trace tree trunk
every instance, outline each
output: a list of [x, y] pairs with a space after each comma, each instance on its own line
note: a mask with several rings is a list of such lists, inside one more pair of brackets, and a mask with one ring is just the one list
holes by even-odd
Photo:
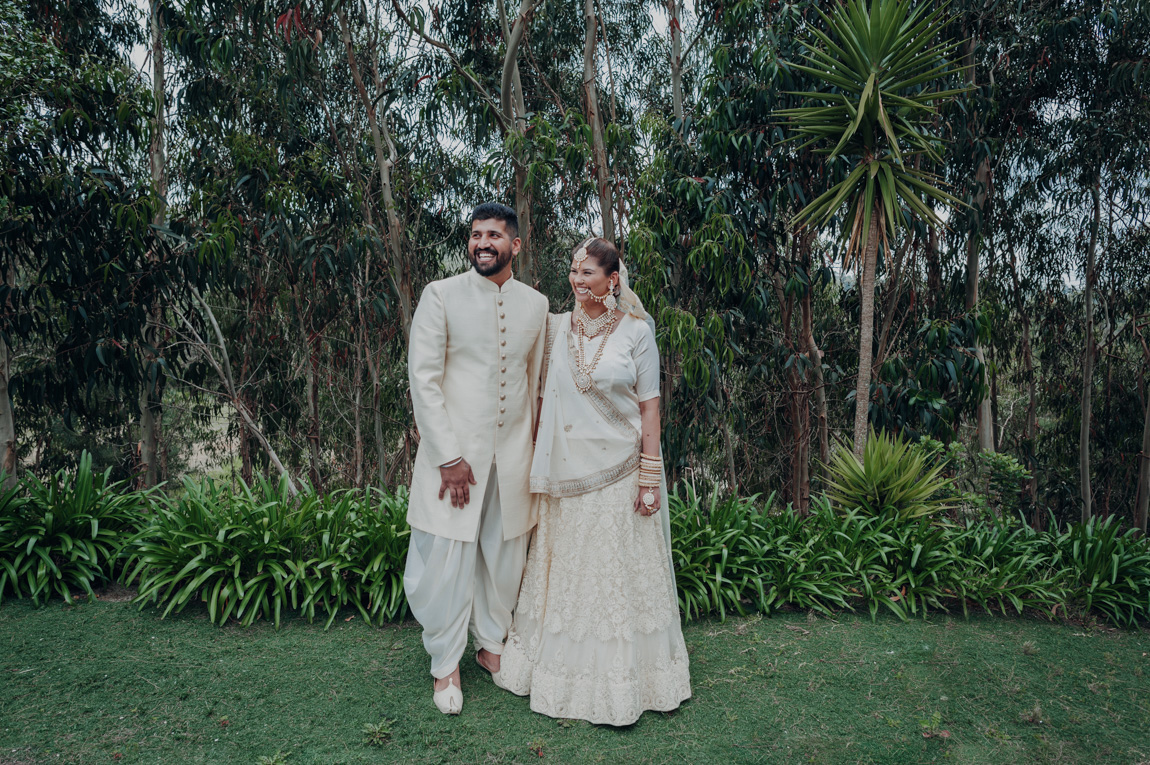
[[[397, 160], [397, 153], [387, 128], [387, 114], [385, 109], [381, 119], [376, 112], [376, 100], [368, 95], [353, 48], [350, 30], [344, 13], [340, 11], [338, 16], [350, 70], [371, 130], [375, 158], [381, 186], [381, 193], [387, 225], [386, 237], [388, 246], [388, 272], [399, 304], [405, 344], [409, 341], [411, 321], [414, 309], [414, 292], [411, 273], [411, 266], [404, 254], [402, 227], [396, 209], [391, 178], [391, 171]], [[377, 64], [373, 63], [374, 86], [378, 95], [383, 91]], [[373, 62], [377, 60], [374, 37], [369, 52]]]
[[353, 460], [354, 478], [354, 486], [358, 488], [364, 488], [364, 444], [362, 432], [362, 398], [364, 365], [363, 356], [363, 345], [357, 337], [355, 352], [355, 360], [353, 380], [353, 413], [354, 435]]
[[824, 465], [829, 463], [829, 428], [824, 376], [822, 366], [822, 353], [815, 341], [813, 333], [812, 302], [812, 289], [808, 288], [802, 297], [801, 306], [802, 334], [803, 347], [810, 362], [810, 377], [816, 405], [816, 416], [819, 444], [819, 460]]
[[1026, 467], [1032, 473], [1026, 487], [1026, 493], [1030, 504], [1034, 511], [1032, 524], [1035, 529], [1041, 528], [1041, 520], [1037, 503], [1037, 466], [1034, 458], [1037, 435], [1037, 381], [1034, 369], [1033, 354], [1030, 339], [1030, 316], [1026, 308], [1017, 269], [1015, 253], [1011, 247], [1010, 267], [1015, 299], [1015, 307], [1021, 322], [1020, 334], [1024, 368], [1024, 378], [1027, 384], [1028, 394], [1028, 402], [1024, 435], [1024, 456]]
[[597, 22], [594, 7], [594, 0], [584, 0], [585, 43], [584, 48], [583, 90], [585, 114], [592, 131], [592, 159], [596, 176], [596, 183], [603, 226], [603, 238], [613, 243], [616, 237], [614, 221], [614, 207], [612, 197], [612, 186], [607, 163], [602, 121], [596, 83], [597, 75], [596, 41], [597, 35]]
[[[162, 368], [156, 367], [159, 351], [161, 303], [157, 297], [149, 308], [149, 317], [144, 330], [145, 358], [147, 362], [138, 402], [140, 413], [140, 482], [143, 487], [152, 487], [158, 482], [159, 454], [161, 422], [161, 382]], [[165, 66], [162, 19], [160, 13], [159, 0], [153, 0], [150, 15], [151, 51], [153, 66], [153, 96], [155, 109], [149, 155], [152, 187], [157, 203], [153, 223], [157, 226], [165, 225], [167, 187], [165, 135]], [[158, 247], [150, 258], [154, 264], [159, 258]]]
[[861, 462], [865, 449], [868, 431], [871, 372], [873, 354], [874, 290], [877, 253], [879, 242], [879, 228], [883, 220], [883, 212], [877, 204], [870, 212], [869, 232], [862, 257], [860, 283], [860, 321], [859, 368], [856, 389], [856, 405], [854, 421], [854, 454]]
[[1091, 425], [1093, 372], [1095, 351], [1094, 343], [1093, 294], [1095, 275], [1095, 260], [1101, 213], [1100, 192], [1100, 178], [1096, 173], [1091, 188], [1093, 208], [1090, 237], [1087, 256], [1084, 296], [1085, 336], [1083, 359], [1083, 372], [1079, 453], [1079, 466], [1082, 507], [1081, 519], [1084, 524], [1092, 515], [1092, 495], [1090, 469], [1090, 429]]
[[671, 39], [671, 51], [670, 60], [673, 112], [675, 119], [682, 125], [685, 116], [682, 79], [682, 53], [680, 7], [676, 0], [667, 0], [667, 6]]
[[[986, 203], [991, 175], [990, 157], [984, 157], [978, 166], [975, 177], [976, 189], [972, 205], [978, 217], [978, 230], [969, 233], [966, 245], [967, 254], [966, 271], [966, 307], [969, 312], [977, 305], [979, 298], [979, 258], [983, 217], [986, 211]], [[980, 451], [995, 451], [994, 441], [993, 419], [990, 395], [986, 395], [979, 401], [977, 409], [977, 431]], [[985, 369], [985, 355], [980, 343], [975, 344], [975, 356]]]
[[16, 441], [13, 410], [9, 388], [10, 372], [10, 350], [4, 339], [0, 335], [0, 469], [4, 476], [3, 487], [8, 488], [14, 487], [17, 481], [16, 458]]
[[717, 381], [717, 385], [721, 398], [725, 398], [727, 402], [722, 422], [722, 432], [731, 492], [740, 493], [740, 484], [735, 462], [733, 443], [731, 435], [731, 424], [727, 416], [730, 412], [730, 392], [722, 385], [721, 381]]
[[321, 426], [319, 412], [318, 395], [317, 351], [309, 341], [307, 348], [309, 354], [306, 376], [307, 402], [310, 420], [307, 439], [309, 446], [309, 473], [313, 489], [317, 494], [322, 492], [320, 461]]
[[[513, 23], [508, 24], [503, 4], [500, 0], [499, 8], [503, 22], [504, 37], [506, 46], [501, 80], [500, 107], [508, 129], [517, 133], [521, 144], [526, 131], [526, 108], [518, 66], [518, 50], [522, 42], [528, 17], [533, 9], [536, 0], [521, 0], [519, 12]], [[519, 224], [520, 251], [517, 260], [517, 268], [520, 281], [533, 286], [537, 278], [534, 272], [532, 244], [531, 188], [528, 182], [528, 168], [525, 161], [524, 148], [517, 146], [513, 160], [516, 195], [516, 213]]]
[[[1139, 457], [1140, 464], [1135, 509], [1134, 525], [1144, 537], [1147, 533], [1147, 518], [1150, 505], [1150, 384], [1145, 389], [1145, 412], [1141, 451]], [[1146, 365], [1150, 365], [1150, 353], [1146, 353]]]
[[938, 316], [938, 300], [943, 294], [941, 268], [939, 254], [937, 227], [931, 227], [928, 232], [925, 253], [927, 264], [927, 299], [930, 309], [930, 316]]

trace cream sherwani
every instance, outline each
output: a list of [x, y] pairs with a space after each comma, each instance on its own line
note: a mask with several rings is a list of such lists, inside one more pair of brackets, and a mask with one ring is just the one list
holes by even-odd
[[[403, 585], [413, 612], [424, 628], [424, 643], [432, 659], [431, 674], [442, 678], [453, 670], [466, 647], [468, 626], [482, 649], [501, 654], [525, 563], [528, 535], [537, 520], [529, 487], [534, 417], [546, 334], [547, 298], [511, 277], [500, 286], [472, 270], [426, 286], [413, 317], [409, 347], [409, 381], [416, 423], [420, 434], [409, 499], [408, 521], [413, 530]], [[478, 483], [470, 488], [470, 501], [464, 508], [452, 508], [449, 492], [439, 499], [440, 466], [461, 456], [469, 462]]]

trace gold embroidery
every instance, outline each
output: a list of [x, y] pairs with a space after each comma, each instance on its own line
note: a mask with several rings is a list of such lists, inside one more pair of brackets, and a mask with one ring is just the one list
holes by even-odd
[[553, 481], [543, 476], [530, 476], [530, 492], [547, 494], [553, 497], [569, 497], [581, 495], [610, 485], [631, 474], [638, 468], [640, 450], [638, 445], [633, 454], [620, 464], [582, 478], [562, 481]]
[[559, 328], [560, 321], [560, 317], [553, 314], [548, 313], [547, 318], [546, 336], [543, 361], [542, 365], [540, 383], [540, 390], [544, 390], [546, 386], [547, 377], [549, 373], [550, 363], [554, 341]]

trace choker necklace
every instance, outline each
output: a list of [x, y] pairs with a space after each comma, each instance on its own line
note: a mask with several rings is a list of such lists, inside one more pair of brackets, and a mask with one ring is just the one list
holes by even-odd
[[596, 336], [613, 325], [616, 319], [614, 310], [605, 310], [598, 318], [591, 318], [587, 313], [583, 306], [579, 304], [579, 310], [575, 318], [581, 333], [584, 337], [591, 338]]

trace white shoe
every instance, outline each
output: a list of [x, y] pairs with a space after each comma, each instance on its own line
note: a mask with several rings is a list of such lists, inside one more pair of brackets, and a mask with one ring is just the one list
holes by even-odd
[[449, 678], [448, 686], [442, 690], [438, 691], [433, 691], [433, 700], [438, 709], [444, 714], [453, 715], [457, 715], [461, 712], [463, 701], [463, 697], [461, 689], [454, 684], [454, 678]]

